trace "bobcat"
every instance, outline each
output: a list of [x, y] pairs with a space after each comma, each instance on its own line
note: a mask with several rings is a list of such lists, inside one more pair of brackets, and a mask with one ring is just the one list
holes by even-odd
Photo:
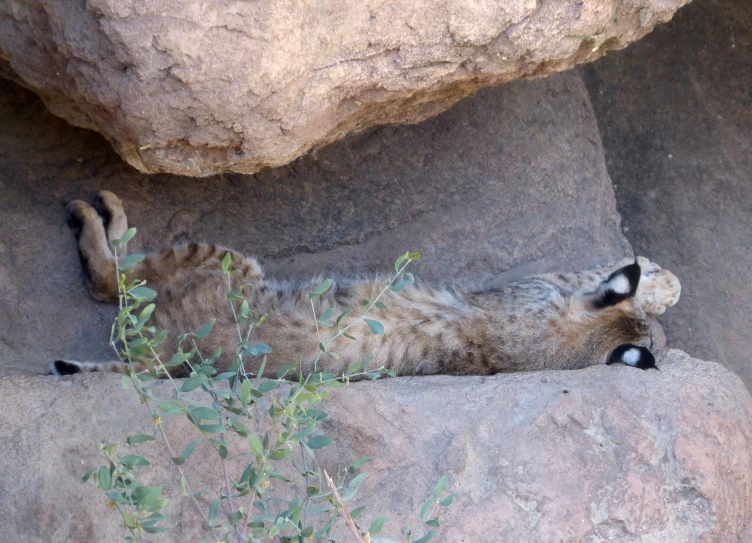
[[[419, 283], [384, 295], [386, 307], [376, 314], [385, 327], [384, 335], [372, 335], [362, 321], [349, 330], [357, 340], [340, 339], [335, 348], [340, 358], [324, 357], [316, 369], [340, 374], [355, 360], [373, 356], [373, 364], [393, 370], [399, 375], [436, 374], [483, 375], [501, 372], [581, 368], [592, 365], [619, 362], [642, 369], [655, 368], [648, 317], [660, 314], [679, 300], [680, 284], [675, 275], [642, 257], [615, 265], [576, 273], [543, 274], [491, 290], [434, 287]], [[227, 279], [220, 266], [228, 249], [207, 244], [190, 244], [150, 255], [134, 266], [133, 274], [158, 293], [152, 321], [158, 328], [171, 330], [165, 345], [175, 345], [179, 333], [198, 330], [211, 317], [218, 318], [207, 339], [209, 352], [220, 345], [224, 353], [233, 353], [238, 343], [237, 330], [227, 302]], [[254, 341], [273, 346], [266, 368], [274, 371], [296, 359], [309, 368], [316, 356], [319, 342], [308, 296], [318, 282], [298, 283], [265, 278], [257, 260], [229, 250], [235, 275], [233, 289], [243, 284], [249, 305], [258, 314], [268, 314], [267, 322], [254, 331]], [[79, 253], [93, 298], [105, 302], [118, 301], [115, 257], [107, 240], [120, 239], [128, 228], [121, 200], [109, 191], [100, 191], [92, 206], [78, 199], [67, 204], [68, 223], [77, 233]], [[338, 315], [348, 307], [357, 314], [363, 299], [373, 299], [384, 287], [384, 278], [337, 281], [320, 299], [320, 312], [333, 307]], [[52, 363], [51, 373], [61, 375], [90, 371], [125, 371], [122, 362], [80, 362], [59, 360]], [[170, 369], [174, 376], [187, 376], [188, 368], [181, 366]], [[216, 363], [217, 370], [224, 371], [230, 363], [224, 356]], [[324, 342], [335, 333], [332, 328], [321, 328]], [[147, 369], [136, 362], [135, 371]]]

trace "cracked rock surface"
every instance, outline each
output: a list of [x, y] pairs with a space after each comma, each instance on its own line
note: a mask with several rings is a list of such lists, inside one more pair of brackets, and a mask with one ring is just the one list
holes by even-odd
[[[696, 360], [677, 350], [665, 350], [657, 356], [661, 372], [602, 366], [580, 370], [461, 378], [444, 376], [390, 379], [356, 383], [336, 392], [326, 405], [329, 416], [322, 429], [336, 444], [316, 452], [321, 464], [330, 472], [359, 457], [374, 458], [355, 503], [368, 506], [360, 520], [365, 526], [382, 513], [389, 517], [383, 535], [401, 541], [399, 528], [414, 522], [418, 509], [442, 473], [449, 477], [449, 491], [459, 493], [444, 517], [440, 541], [447, 543], [514, 541], [548, 543], [553, 541], [674, 543], [750, 541], [752, 533], [752, 399], [740, 379], [718, 364]], [[126, 436], [153, 431], [148, 412], [132, 390], [121, 390], [120, 375], [90, 374], [71, 378], [0, 376], [0, 393], [7, 405], [0, 415], [0, 439], [4, 445], [0, 473], [0, 540], [19, 543], [120, 540], [122, 534], [118, 515], [92, 487], [80, 484], [81, 474], [100, 462], [99, 439], [124, 440]], [[180, 498], [180, 482], [166, 454], [152, 442], [137, 447], [154, 465], [144, 472], [146, 485], [162, 483], [173, 502], [167, 507], [170, 531], [159, 539], [165, 543], [206, 540], [190, 504]], [[195, 488], [218, 486], [215, 452], [202, 442], [185, 466]], [[184, 417], [166, 418], [167, 433], [178, 451], [195, 437]], [[169, 382], [155, 385], [159, 394], [168, 395]]]
[[138, 1], [92, 0], [72, 6], [64, 0], [0, 1], [0, 74], [15, 79], [39, 94], [50, 111], [76, 125], [101, 131], [126, 161], [143, 172], [169, 172], [201, 177], [223, 171], [253, 173], [266, 166], [279, 166], [354, 131], [385, 123], [414, 123], [437, 114], [479, 88], [522, 78], [548, 75], [596, 58], [609, 49], [625, 47], [668, 19], [688, 0], [612, 0], [595, 2], [518, 0], [467, 2], [460, 0], [429, 2], [379, 0], [315, 2], [231, 0], [214, 4], [185, 0]]

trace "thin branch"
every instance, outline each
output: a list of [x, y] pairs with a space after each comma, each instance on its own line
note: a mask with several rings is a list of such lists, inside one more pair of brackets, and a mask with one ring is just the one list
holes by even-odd
[[[228, 474], [225, 460], [221, 458], [221, 463], [223, 471], [225, 481], [228, 503], [232, 515], [235, 511], [232, 499], [231, 490], [230, 480]], [[242, 543], [243, 539], [241, 533], [240, 527], [237, 523], [234, 527], [235, 533], [238, 543]]]
[[326, 471], [324, 469], [324, 474], [327, 485], [331, 491], [334, 499], [334, 504], [343, 516], [348, 527], [354, 536], [356, 543], [366, 543], [364, 538], [360, 534], [358, 529], [347, 508], [343, 502], [334, 482]]

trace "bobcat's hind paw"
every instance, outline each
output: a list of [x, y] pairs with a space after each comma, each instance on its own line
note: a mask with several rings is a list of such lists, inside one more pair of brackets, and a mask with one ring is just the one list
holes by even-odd
[[662, 315], [667, 308], [673, 306], [679, 301], [681, 290], [681, 285], [679, 280], [672, 272], [662, 269], [656, 264], [643, 257], [639, 256], [637, 260], [642, 272], [634, 303], [640, 307], [649, 315]]

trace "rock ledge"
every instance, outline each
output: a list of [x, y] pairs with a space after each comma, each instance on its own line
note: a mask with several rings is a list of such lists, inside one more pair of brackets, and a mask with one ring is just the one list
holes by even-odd
[[[448, 474], [451, 491], [460, 493], [445, 518], [441, 541], [447, 543], [474, 541], [635, 541], [676, 542], [749, 540], [752, 515], [752, 399], [739, 379], [718, 364], [694, 360], [681, 351], [667, 350], [659, 355], [660, 372], [601, 366], [579, 371], [501, 375], [488, 378], [424, 377], [357, 383], [337, 392], [327, 407], [331, 417], [324, 428], [336, 444], [318, 453], [324, 466], [335, 471], [338, 461], [372, 456], [371, 475], [363, 485], [357, 502], [368, 506], [363, 523], [384, 512], [388, 518], [385, 535], [399, 539], [398, 528], [408, 523], [440, 474]], [[92, 488], [80, 484], [79, 476], [98, 459], [98, 439], [120, 440], [129, 435], [151, 431], [148, 416], [130, 391], [122, 391], [117, 375], [90, 374], [69, 379], [14, 377], [0, 378], [0, 395], [7, 399], [0, 421], [0, 438], [5, 445], [0, 471], [0, 540], [17, 542], [116, 541], [120, 536], [118, 520]], [[178, 497], [167, 512], [175, 527], [162, 541], [199, 541], [201, 536], [190, 507], [181, 505]], [[147, 449], [145, 454], [154, 460], [150, 482], [166, 482], [166, 493], [176, 498], [181, 492], [162, 452]], [[168, 429], [178, 449], [192, 439], [185, 423], [170, 418]], [[214, 460], [201, 445], [187, 465], [188, 474]], [[211, 473], [204, 472], [193, 484], [215, 487]]]

